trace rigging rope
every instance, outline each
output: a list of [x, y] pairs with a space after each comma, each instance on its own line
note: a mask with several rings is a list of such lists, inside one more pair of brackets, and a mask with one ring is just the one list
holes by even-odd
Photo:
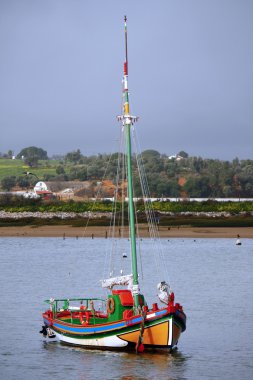
[[[150, 198], [151, 198], [145, 168], [143, 161], [143, 158], [141, 153], [139, 155], [136, 153], [136, 157], [137, 165], [140, 176], [141, 185], [145, 210], [146, 215], [150, 231], [150, 236], [152, 237], [153, 241], [159, 244], [159, 248], [158, 252], [159, 256], [159, 262], [154, 252], [154, 257], [158, 271], [161, 275], [165, 275], [168, 280], [169, 278], [168, 271], [165, 263], [165, 259], [164, 252], [159, 235], [158, 224], [157, 226], [156, 216]], [[140, 152], [141, 152], [140, 146], [135, 128], [133, 131], [133, 141], [136, 147], [136, 152]], [[155, 252], [155, 250], [152, 251]]]

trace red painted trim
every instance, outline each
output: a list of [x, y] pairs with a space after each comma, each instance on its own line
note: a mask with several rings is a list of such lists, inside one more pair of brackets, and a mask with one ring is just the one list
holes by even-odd
[[124, 75], [128, 75], [128, 67], [127, 62], [124, 62]]

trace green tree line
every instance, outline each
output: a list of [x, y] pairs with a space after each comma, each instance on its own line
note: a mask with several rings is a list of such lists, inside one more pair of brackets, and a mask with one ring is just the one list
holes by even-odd
[[[159, 198], [174, 197], [225, 198], [249, 198], [253, 197], [253, 160], [240, 160], [237, 158], [231, 161], [226, 161], [215, 159], [205, 159], [201, 157], [191, 157], [183, 151], [174, 157], [170, 157], [155, 150], [146, 150], [139, 156], [144, 164], [151, 197]], [[111, 179], [115, 178], [117, 171], [118, 154], [101, 154], [89, 156], [83, 155], [79, 149], [68, 153], [59, 160], [47, 159], [47, 152], [40, 148], [31, 147], [23, 149], [19, 154], [18, 157], [23, 159], [28, 168], [32, 168], [32, 172], [36, 174], [39, 179], [45, 181], [71, 181], [75, 180], [84, 181], [99, 181], [102, 179]], [[10, 190], [13, 186], [17, 185], [22, 188], [28, 187], [36, 182], [36, 178], [27, 176], [21, 170], [19, 175], [7, 175], [1, 178], [1, 186], [3, 190]], [[135, 197], [141, 196], [141, 187], [136, 175], [137, 169], [136, 159], [133, 156], [134, 183], [135, 185]], [[37, 157], [31, 163], [31, 157]], [[1, 171], [1, 157], [0, 159], [0, 173]]]

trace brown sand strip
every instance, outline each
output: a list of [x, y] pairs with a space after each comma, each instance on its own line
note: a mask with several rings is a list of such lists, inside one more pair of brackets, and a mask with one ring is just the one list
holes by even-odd
[[[31, 226], [15, 227], [0, 227], [0, 237], [66, 237], [83, 237], [88, 238], [105, 237], [103, 238], [109, 237], [109, 227], [89, 227], [85, 230], [83, 227], [61, 226], [44, 226], [36, 227]], [[186, 238], [236, 238], [238, 233], [241, 238], [253, 238], [253, 227], [206, 227], [201, 228], [187, 227], [160, 227], [159, 229], [160, 237], [165, 238], [179, 237]], [[141, 238], [142, 237], [149, 237], [147, 226], [144, 225], [139, 228]], [[122, 235], [122, 230], [118, 229], [116, 232], [116, 237]], [[128, 236], [126, 229], [123, 236]]]

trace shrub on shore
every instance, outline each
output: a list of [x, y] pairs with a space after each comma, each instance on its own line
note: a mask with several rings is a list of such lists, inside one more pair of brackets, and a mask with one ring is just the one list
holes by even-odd
[[[112, 203], [109, 201], [105, 201], [101, 200], [96, 202], [92, 201], [76, 202], [72, 200], [65, 202], [55, 199], [48, 201], [44, 201], [40, 198], [26, 198], [9, 194], [2, 194], [0, 197], [0, 210], [3, 210], [11, 212], [22, 212], [26, 211], [35, 212], [73, 212], [80, 213], [88, 211], [95, 212], [112, 212]], [[229, 214], [252, 213], [253, 211], [253, 202], [249, 201], [232, 202], [232, 201], [221, 202], [215, 201], [207, 201], [199, 202], [195, 201], [161, 202], [156, 201], [151, 204], [155, 212], [164, 214], [169, 213], [173, 213], [177, 214], [189, 212], [190, 213], [211, 213], [209, 212], [218, 213], [231, 213]], [[138, 201], [136, 207], [139, 212], [144, 212], [145, 208], [142, 201]], [[117, 206], [117, 210], [120, 210], [121, 205], [118, 202]], [[123, 206], [127, 209], [127, 203]]]

